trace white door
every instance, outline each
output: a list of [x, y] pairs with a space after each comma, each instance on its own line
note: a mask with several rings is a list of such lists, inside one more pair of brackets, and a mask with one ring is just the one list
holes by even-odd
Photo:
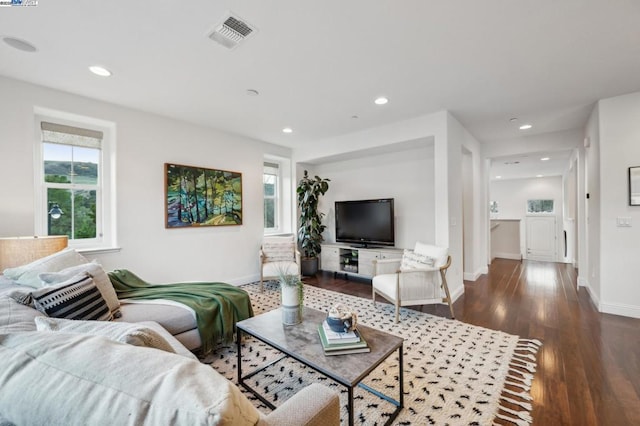
[[526, 258], [530, 260], [549, 261], [557, 261], [556, 250], [556, 220], [555, 216], [528, 216], [526, 219]]

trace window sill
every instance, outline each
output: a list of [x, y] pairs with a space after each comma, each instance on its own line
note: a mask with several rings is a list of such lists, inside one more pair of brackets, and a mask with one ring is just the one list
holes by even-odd
[[97, 254], [116, 253], [121, 251], [121, 247], [100, 247], [96, 248], [76, 248], [77, 251], [82, 254], [90, 254], [92, 255]]

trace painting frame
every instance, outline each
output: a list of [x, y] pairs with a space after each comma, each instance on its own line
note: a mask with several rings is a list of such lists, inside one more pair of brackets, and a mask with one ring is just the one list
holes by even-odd
[[216, 226], [234, 226], [243, 224], [242, 173], [232, 171], [171, 163], [164, 163], [164, 197], [165, 229], [173, 229]]
[[629, 206], [640, 206], [640, 166], [628, 167], [628, 176], [629, 198]]

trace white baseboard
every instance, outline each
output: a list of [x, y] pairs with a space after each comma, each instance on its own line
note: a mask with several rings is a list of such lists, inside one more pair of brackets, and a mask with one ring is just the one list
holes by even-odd
[[452, 303], [453, 303], [460, 297], [464, 294], [464, 285], [463, 285], [452, 292], [451, 293]]
[[616, 303], [604, 303], [604, 302], [600, 304], [600, 312], [628, 317], [635, 318], [640, 318], [640, 306], [629, 305]]
[[481, 275], [489, 273], [488, 272], [488, 268], [489, 267], [485, 266], [480, 268], [474, 272], [467, 272], [463, 273], [463, 279], [467, 281], [476, 281]]
[[492, 254], [493, 259], [494, 258], [499, 258], [517, 260], [521, 260], [523, 256], [519, 253], [500, 252], [496, 252]]

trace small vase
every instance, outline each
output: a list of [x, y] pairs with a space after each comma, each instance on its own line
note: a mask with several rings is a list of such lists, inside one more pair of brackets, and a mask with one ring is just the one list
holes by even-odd
[[303, 286], [293, 285], [294, 286], [286, 285], [281, 285], [281, 295], [282, 317], [283, 324], [288, 325], [294, 325], [302, 322], [302, 306], [300, 302], [301, 298], [301, 294], [303, 290]]

